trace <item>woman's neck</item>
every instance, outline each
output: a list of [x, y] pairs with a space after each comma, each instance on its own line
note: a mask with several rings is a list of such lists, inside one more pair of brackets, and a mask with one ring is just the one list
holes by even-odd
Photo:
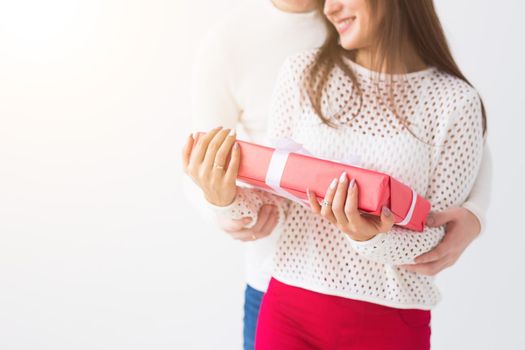
[[[380, 73], [393, 74], [401, 74], [419, 71], [428, 67], [425, 63], [415, 51], [411, 45], [407, 45], [402, 51], [404, 53], [402, 59], [401, 57], [402, 62], [391, 62], [388, 67], [380, 67]], [[356, 63], [372, 71], [379, 71], [378, 67], [379, 65], [378, 57], [375, 57], [375, 63], [374, 58], [370, 49], [360, 49], [356, 51], [355, 59]]]
[[284, 12], [300, 13], [307, 12], [311, 12], [317, 8], [317, 1], [313, 0], [271, 0], [274, 6], [278, 9]]

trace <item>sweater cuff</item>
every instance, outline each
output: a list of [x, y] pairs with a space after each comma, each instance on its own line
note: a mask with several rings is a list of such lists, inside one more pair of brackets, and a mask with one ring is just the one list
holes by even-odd
[[462, 207], [470, 211], [478, 220], [480, 224], [480, 231], [479, 235], [480, 235], [484, 232], [485, 226], [485, 219], [483, 213], [484, 213], [475, 203], [470, 201], [467, 201], [463, 203]]
[[232, 203], [226, 206], [218, 206], [211, 203], [207, 202], [208, 205], [216, 215], [217, 218], [220, 218], [232, 220], [240, 220], [244, 217], [249, 217], [253, 220], [244, 226], [244, 228], [249, 228], [253, 227], [256, 223], [257, 219], [257, 208], [254, 207], [247, 202], [246, 197], [245, 188], [238, 188], [236, 195]]
[[209, 207], [215, 211], [215, 212], [220, 214], [223, 213], [231, 212], [231, 211], [236, 204], [236, 198], [234, 198], [234, 200], [229, 205], [225, 206], [218, 206], [206, 201]]
[[387, 233], [380, 233], [376, 235], [368, 240], [364, 241], [360, 241], [352, 239], [348, 234], [343, 233], [354, 249], [358, 252], [362, 252], [366, 250], [373, 249], [377, 249], [377, 246], [378, 248], [380, 242], [386, 234]]

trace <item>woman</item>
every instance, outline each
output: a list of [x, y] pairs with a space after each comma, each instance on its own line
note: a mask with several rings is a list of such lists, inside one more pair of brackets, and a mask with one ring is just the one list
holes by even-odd
[[[288, 137], [302, 143], [313, 155], [341, 159], [353, 154], [359, 156], [363, 167], [385, 172], [404, 182], [430, 200], [434, 211], [459, 205], [465, 200], [475, 179], [481, 161], [485, 116], [480, 98], [459, 70], [452, 57], [431, 0], [327, 0], [322, 5], [332, 32], [319, 50], [309, 51], [290, 57], [283, 66], [276, 86], [269, 130], [271, 138]], [[284, 215], [285, 225], [278, 246], [273, 277], [262, 304], [257, 328], [256, 349], [428, 349], [430, 345], [430, 310], [441, 299], [432, 277], [410, 272], [403, 266], [438, 244], [444, 233], [444, 228], [426, 228], [421, 234], [395, 226], [390, 211], [385, 207], [379, 219], [359, 213], [356, 205], [359, 191], [367, 191], [344, 173], [330, 183], [321, 206], [314, 193], [309, 193], [311, 211], [295, 203], [256, 190], [234, 187], [240, 156], [234, 134], [218, 127], [199, 140], [191, 156], [206, 165], [199, 170], [211, 179], [203, 189], [207, 200], [225, 215], [234, 218], [249, 215], [254, 218], [258, 208], [269, 200], [275, 203]], [[230, 150], [232, 160], [226, 165]], [[194, 146], [190, 137], [188, 147]]]

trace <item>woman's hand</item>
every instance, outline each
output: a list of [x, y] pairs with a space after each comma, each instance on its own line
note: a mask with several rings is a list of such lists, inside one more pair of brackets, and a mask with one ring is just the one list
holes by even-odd
[[359, 241], [365, 241], [370, 239], [382, 232], [388, 232], [394, 224], [393, 216], [387, 207], [383, 207], [380, 218], [368, 214], [360, 213], [358, 209], [358, 188], [354, 178], [349, 182], [346, 172], [342, 173], [339, 179], [334, 178], [327, 191], [321, 206], [318, 202], [314, 193], [307, 189], [307, 195], [313, 212], [326, 218], [340, 230], [354, 240]]
[[[184, 170], [202, 190], [207, 201], [216, 206], [226, 206], [230, 204], [234, 201], [236, 195], [237, 187], [235, 182], [237, 175], [240, 162], [240, 151], [238, 146], [235, 142], [236, 138], [234, 129], [231, 130], [218, 127], [201, 136], [200, 135], [196, 143], [192, 135], [189, 136], [186, 144], [183, 150], [183, 164]], [[231, 158], [229, 163], [226, 167], [226, 164], [231, 150]]]

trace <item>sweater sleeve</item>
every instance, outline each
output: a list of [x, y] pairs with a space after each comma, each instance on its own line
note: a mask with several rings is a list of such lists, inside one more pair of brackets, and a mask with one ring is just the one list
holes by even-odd
[[[433, 210], [442, 210], [455, 206], [461, 206], [466, 199], [476, 179], [482, 158], [483, 148], [481, 109], [480, 99], [476, 92], [472, 89], [459, 101], [446, 122], [446, 127], [442, 128], [438, 140], [442, 140], [434, 146], [431, 174], [429, 184], [425, 197], [430, 201]], [[393, 265], [414, 263], [414, 258], [432, 249], [440, 242], [444, 235], [444, 227], [433, 228], [425, 227], [423, 232], [414, 232], [395, 225], [391, 231], [379, 234], [367, 241], [356, 241], [345, 235], [355, 250], [362, 255], [377, 262]]]
[[[298, 83], [294, 77], [294, 73], [298, 70], [294, 70], [288, 58], [282, 66], [277, 78], [272, 95], [269, 111], [268, 131], [267, 134], [268, 138], [281, 138], [290, 137], [292, 132], [294, 117], [298, 111], [299, 95], [299, 87]], [[257, 221], [257, 214], [261, 206], [265, 204], [272, 204], [277, 206], [279, 211], [280, 216], [279, 223], [284, 222], [290, 204], [290, 200], [284, 198], [261, 190], [250, 188], [238, 187], [236, 196], [233, 202], [229, 205], [225, 207], [218, 207], [210, 204], [217, 214], [228, 218], [237, 219], [241, 217], [252, 217], [251, 226]]]
[[480, 234], [485, 231], [486, 224], [485, 217], [490, 201], [491, 191], [492, 187], [491, 183], [492, 179], [492, 157], [490, 149], [486, 141], [485, 143], [481, 167], [472, 190], [466, 202], [464, 202], [462, 206], [474, 214], [480, 222], [481, 230]]

